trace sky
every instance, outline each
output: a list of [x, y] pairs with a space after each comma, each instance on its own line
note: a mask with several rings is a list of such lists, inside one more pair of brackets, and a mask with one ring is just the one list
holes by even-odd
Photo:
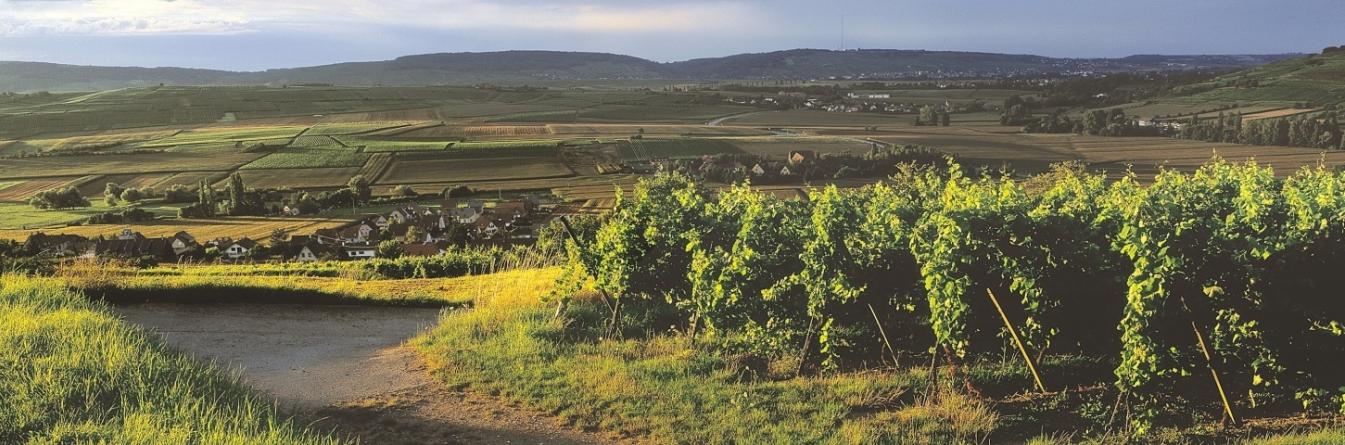
[[883, 48], [976, 51], [1068, 57], [1117, 57], [1135, 54], [1245, 54], [1319, 51], [1323, 47], [1345, 44], [1345, 1], [1337, 0], [1019, 0], [445, 0], [0, 0], [0, 59], [91, 65], [168, 66], [237, 70], [255, 70], [387, 59], [410, 54], [528, 49], [611, 52], [663, 62], [797, 48]]

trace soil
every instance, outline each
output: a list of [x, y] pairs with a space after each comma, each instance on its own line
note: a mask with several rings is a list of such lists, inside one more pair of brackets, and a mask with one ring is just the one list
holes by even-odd
[[246, 383], [272, 397], [298, 421], [318, 431], [333, 431], [359, 440], [363, 444], [600, 444], [613, 442], [601, 434], [577, 430], [542, 412], [507, 404], [496, 398], [451, 389], [433, 379], [406, 341], [437, 322], [439, 309], [393, 307], [230, 304], [190, 305], [153, 303], [116, 307], [125, 318], [160, 334], [169, 345], [203, 360], [238, 370]]

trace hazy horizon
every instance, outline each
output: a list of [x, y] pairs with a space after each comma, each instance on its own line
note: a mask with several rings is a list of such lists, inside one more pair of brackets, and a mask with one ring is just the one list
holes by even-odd
[[1345, 3], [1317, 0], [1301, 0], [1292, 8], [1268, 8], [1252, 1], [1125, 2], [1046, 0], [1028, 6], [980, 0], [953, 0], [929, 8], [927, 2], [854, 0], [820, 6], [808, 1], [694, 0], [677, 2], [590, 0], [415, 0], [384, 4], [365, 0], [335, 0], [319, 3], [247, 0], [0, 0], [0, 59], [85, 65], [202, 68], [247, 71], [391, 59], [410, 54], [520, 50], [584, 51], [622, 54], [663, 62], [800, 48], [833, 49], [877, 48], [1029, 54], [1054, 57], [1120, 57], [1137, 54], [1271, 54], [1315, 51], [1345, 42], [1333, 33], [1335, 17], [1345, 16]]

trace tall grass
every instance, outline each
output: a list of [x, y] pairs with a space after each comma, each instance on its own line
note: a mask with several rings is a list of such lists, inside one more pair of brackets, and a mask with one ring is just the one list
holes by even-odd
[[565, 318], [553, 318], [554, 308], [539, 297], [553, 284], [535, 276], [485, 282], [471, 309], [447, 313], [437, 328], [414, 342], [446, 383], [516, 400], [558, 415], [577, 425], [610, 431], [627, 438], [641, 438], [653, 443], [980, 443], [995, 427], [996, 415], [978, 399], [954, 394], [929, 398], [917, 397], [925, 381], [919, 372], [857, 372], [805, 378], [794, 376], [797, 361], [763, 362], [753, 357], [696, 350], [684, 335], [672, 333], [627, 340], [607, 339], [586, 327], [603, 316], [601, 305], [587, 298], [572, 303]]
[[8, 275], [0, 279], [0, 353], [0, 443], [60, 444], [75, 443], [154, 444], [339, 444], [342, 440], [305, 430], [282, 418], [271, 404], [247, 391], [235, 376], [190, 360], [109, 314], [106, 308], [73, 292], [59, 280]]
[[[556, 278], [559, 273], [559, 268], [519, 269], [512, 263], [485, 267], [477, 274], [440, 279], [380, 279], [366, 280], [342, 276], [320, 276], [273, 274], [254, 274], [245, 266], [179, 266], [147, 272], [104, 262], [81, 262], [62, 264], [53, 274], [68, 286], [84, 290], [91, 296], [115, 302], [141, 302], [145, 301], [191, 303], [233, 302], [237, 303], [368, 304], [415, 306], [461, 306], [473, 303], [484, 283], [497, 281], [512, 282], [519, 279]], [[279, 265], [258, 265], [263, 268]]]

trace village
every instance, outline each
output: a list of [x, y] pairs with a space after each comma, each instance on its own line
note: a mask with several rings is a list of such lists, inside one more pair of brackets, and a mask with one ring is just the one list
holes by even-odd
[[278, 261], [304, 262], [354, 260], [408, 256], [427, 257], [438, 255], [454, 247], [529, 244], [536, 240], [536, 231], [553, 217], [556, 206], [532, 195], [520, 199], [488, 203], [483, 200], [447, 200], [439, 207], [411, 203], [400, 205], [388, 212], [368, 215], [340, 228], [319, 229], [309, 234], [293, 234], [278, 230], [267, 239], [237, 238], [199, 239], [185, 230], [165, 237], [148, 237], [128, 227], [115, 234], [90, 238], [74, 234], [33, 233], [15, 249], [19, 255], [38, 258], [106, 258], [147, 262], [255, 262]]

